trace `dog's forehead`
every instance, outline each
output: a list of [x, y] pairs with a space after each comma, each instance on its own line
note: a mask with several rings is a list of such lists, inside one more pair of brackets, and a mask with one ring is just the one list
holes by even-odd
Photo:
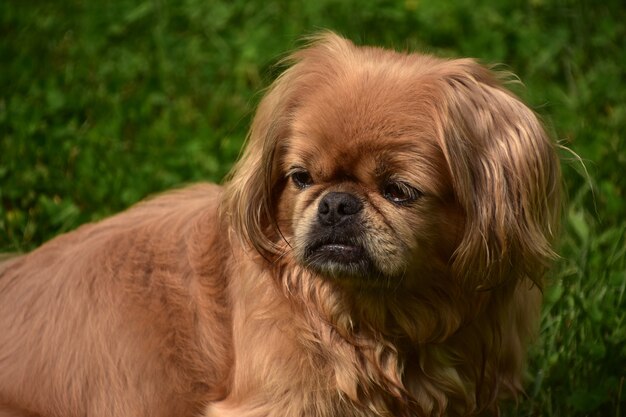
[[439, 154], [432, 105], [420, 95], [419, 85], [407, 85], [406, 81], [386, 74], [375, 74], [361, 73], [348, 78], [333, 80], [317, 89], [304, 100], [294, 114], [291, 125], [291, 136], [288, 155], [305, 162], [316, 162], [324, 172], [344, 171], [352, 173], [358, 170], [379, 171], [387, 165], [410, 157], [414, 159], [432, 159]]

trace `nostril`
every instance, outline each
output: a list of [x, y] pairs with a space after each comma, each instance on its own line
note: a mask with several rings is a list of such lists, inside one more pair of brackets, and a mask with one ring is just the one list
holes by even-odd
[[352, 199], [348, 199], [340, 201], [337, 208], [337, 212], [342, 215], [352, 215], [357, 213], [362, 209], [362, 204], [359, 200], [355, 198], [350, 198]]
[[330, 210], [330, 208], [328, 202], [324, 199], [323, 198], [319, 205], [318, 210], [319, 214], [328, 214]]

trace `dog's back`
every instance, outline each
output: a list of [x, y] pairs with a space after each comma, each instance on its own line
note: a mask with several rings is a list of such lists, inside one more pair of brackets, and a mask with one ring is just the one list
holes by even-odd
[[20, 254], [16, 253], [2, 253], [4, 254], [0, 254], [0, 277], [6, 269], [14, 262], [10, 261], [15, 261], [19, 258]]
[[218, 300], [225, 300], [226, 283], [210, 258], [221, 255], [215, 249], [220, 243], [217, 209], [220, 192], [216, 186], [196, 186], [156, 198], [99, 223], [86, 225], [73, 232], [56, 238], [31, 253], [0, 263], [0, 415], [28, 415], [23, 410], [47, 416], [134, 416], [189, 415], [212, 396], [220, 396], [217, 381], [225, 380], [228, 349], [210, 340], [227, 340], [229, 318], [225, 307]]

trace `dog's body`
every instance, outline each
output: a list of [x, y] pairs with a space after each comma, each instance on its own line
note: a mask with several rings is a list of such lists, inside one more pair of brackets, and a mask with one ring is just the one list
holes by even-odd
[[537, 287], [550, 256], [549, 242], [558, 210], [558, 165], [552, 146], [531, 111], [502, 89], [484, 68], [468, 61], [456, 62], [357, 47], [333, 35], [325, 35], [313, 46], [296, 54], [296, 64], [280, 77], [261, 104], [244, 155], [224, 188], [203, 184], [154, 198], [121, 214], [54, 239], [37, 250], [0, 265], [0, 416], [138, 416], [287, 417], [462, 416], [497, 410], [497, 401], [518, 395], [526, 346], [536, 326], [541, 298]]
[[[356, 408], [340, 394], [344, 384], [355, 398], [361, 379], [385, 385], [359, 356], [359, 347], [334, 335], [332, 325], [308, 314], [286, 297], [270, 274], [258, 270], [257, 261], [227, 237], [227, 226], [221, 226], [217, 206], [222, 191], [217, 186], [207, 185], [180, 190], [145, 202], [121, 214], [54, 239], [35, 252], [9, 261], [0, 281], [0, 370], [0, 390], [5, 415], [28, 415], [26, 409], [43, 416], [201, 416], [202, 406], [217, 401], [207, 416], [368, 416], [374, 413], [366, 407]], [[405, 368], [424, 367], [424, 371], [449, 373], [449, 384], [460, 382], [457, 367], [463, 368], [471, 349], [461, 337], [458, 344], [417, 348], [411, 353], [427, 364], [405, 362]], [[523, 287], [509, 313], [516, 338], [510, 341], [512, 349], [522, 351], [530, 330], [524, 323], [539, 312], [539, 290]], [[415, 391], [424, 391], [435, 375], [418, 374], [412, 384], [426, 384]], [[393, 378], [402, 379], [399, 363], [384, 372]], [[439, 368], [448, 361], [459, 362]], [[278, 384], [287, 379], [288, 388]], [[344, 372], [343, 381], [335, 379]]]
[[173, 416], [198, 415], [203, 403], [223, 397], [233, 361], [231, 347], [231, 319], [228, 275], [233, 262], [223, 261], [231, 257], [231, 250], [210, 231], [217, 223], [218, 186], [206, 186], [158, 198], [97, 224], [84, 226], [76, 231], [56, 238], [35, 252], [9, 261], [0, 281], [0, 402], [52, 416]]

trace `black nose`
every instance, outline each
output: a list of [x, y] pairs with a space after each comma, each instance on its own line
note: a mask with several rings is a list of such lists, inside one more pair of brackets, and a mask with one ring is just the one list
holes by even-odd
[[351, 194], [343, 192], [330, 192], [321, 199], [318, 208], [318, 217], [321, 223], [328, 226], [336, 225], [343, 221], [360, 212], [363, 207], [363, 205], [360, 200]]

